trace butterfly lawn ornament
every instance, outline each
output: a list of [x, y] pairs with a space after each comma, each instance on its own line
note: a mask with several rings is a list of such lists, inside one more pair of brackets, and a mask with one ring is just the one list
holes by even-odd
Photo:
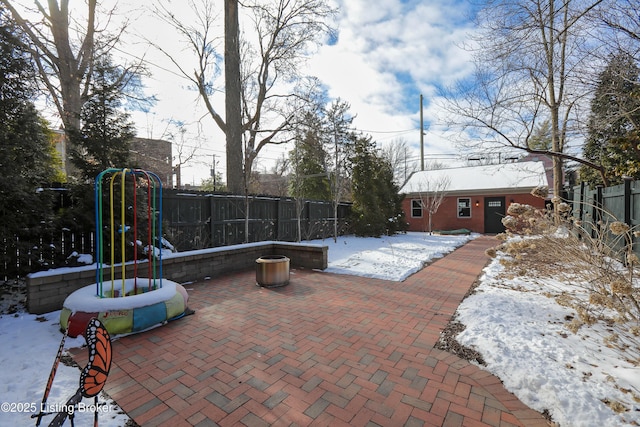
[[[37, 418], [36, 426], [40, 426], [41, 418], [45, 415], [57, 414], [48, 427], [59, 427], [69, 418], [72, 427], [74, 426], [74, 416], [78, 405], [84, 397], [94, 397], [94, 426], [98, 426], [98, 395], [105, 385], [110, 369], [112, 358], [112, 349], [110, 336], [103, 324], [97, 318], [93, 318], [88, 322], [85, 332], [85, 336], [89, 353], [89, 359], [80, 376], [79, 387], [75, 394], [67, 401], [65, 405], [61, 405], [61, 411], [45, 413], [41, 412], [31, 417]], [[62, 340], [48, 380], [41, 406], [41, 409], [45, 407], [46, 402], [61, 355], [66, 335], [66, 331]]]

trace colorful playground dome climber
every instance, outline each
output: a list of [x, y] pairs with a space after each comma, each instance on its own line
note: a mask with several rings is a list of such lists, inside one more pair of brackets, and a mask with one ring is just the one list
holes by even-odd
[[[71, 319], [68, 335], [74, 337], [82, 334], [91, 318], [98, 318], [111, 335], [135, 333], [183, 316], [191, 311], [187, 308], [188, 294], [182, 285], [162, 278], [162, 182], [156, 174], [138, 169], [122, 169], [110, 168], [100, 173], [95, 180], [95, 216], [96, 282], [75, 291], [66, 298], [60, 317], [60, 325], [68, 325]], [[108, 187], [108, 194], [103, 191], [103, 185]], [[103, 217], [108, 216], [106, 224]]]

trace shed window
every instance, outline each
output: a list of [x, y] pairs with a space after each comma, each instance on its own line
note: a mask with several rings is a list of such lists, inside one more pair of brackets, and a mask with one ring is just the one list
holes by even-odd
[[502, 206], [502, 202], [501, 200], [498, 200], [494, 201], [488, 201], [487, 203], [488, 207], [500, 207]]
[[423, 210], [421, 200], [412, 200], [411, 203], [411, 214], [412, 218], [422, 218], [423, 216]]
[[456, 215], [460, 218], [466, 218], [471, 217], [471, 199], [469, 198], [458, 198], [458, 215]]

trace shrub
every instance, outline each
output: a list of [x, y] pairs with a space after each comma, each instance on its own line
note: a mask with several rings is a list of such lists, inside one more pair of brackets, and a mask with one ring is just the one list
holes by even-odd
[[[549, 287], [547, 295], [555, 299], [557, 303], [575, 309], [577, 316], [567, 323], [567, 328], [575, 333], [580, 327], [598, 322], [619, 324], [626, 333], [625, 339], [610, 339], [605, 344], [619, 350], [627, 360], [631, 360], [640, 365], [640, 355], [637, 348], [630, 348], [625, 342], [634, 342], [640, 331], [640, 288], [638, 278], [639, 258], [633, 251], [632, 236], [639, 236], [640, 232], [603, 211], [601, 216], [607, 220], [585, 224], [571, 217], [571, 206], [559, 199], [554, 199], [552, 204], [558, 215], [526, 205], [511, 204], [503, 223], [507, 229], [505, 242], [486, 253], [493, 257], [500, 256], [500, 262], [505, 268], [504, 275], [508, 277], [523, 276]], [[561, 292], [546, 283], [558, 281], [576, 288], [575, 292]]]

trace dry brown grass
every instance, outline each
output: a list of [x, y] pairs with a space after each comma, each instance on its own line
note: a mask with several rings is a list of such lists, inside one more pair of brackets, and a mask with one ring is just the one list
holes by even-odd
[[575, 334], [582, 326], [602, 322], [608, 325], [617, 324], [625, 336], [612, 335], [605, 338], [605, 345], [620, 351], [624, 358], [640, 366], [640, 289], [639, 282], [640, 264], [636, 255], [632, 250], [632, 243], [635, 230], [612, 217], [588, 227], [572, 218], [569, 205], [556, 199], [554, 205], [557, 215], [521, 204], [511, 204], [504, 222], [507, 232], [502, 238], [504, 243], [487, 251], [488, 256], [506, 255], [499, 258], [504, 268], [504, 278], [524, 277], [538, 279], [542, 284], [557, 281], [575, 288], [575, 292], [550, 288], [544, 294], [555, 299], [558, 304], [573, 308], [578, 315], [565, 325]]

